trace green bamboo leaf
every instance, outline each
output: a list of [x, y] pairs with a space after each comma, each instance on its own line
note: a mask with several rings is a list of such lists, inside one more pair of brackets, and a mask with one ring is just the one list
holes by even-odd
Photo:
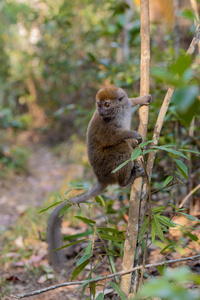
[[117, 229], [105, 227], [98, 227], [97, 230], [100, 230], [113, 233], [119, 235], [123, 233], [124, 232], [120, 231]]
[[163, 276], [164, 274], [165, 266], [157, 266], [157, 269], [159, 273]]
[[174, 223], [167, 217], [159, 215], [157, 215], [157, 217], [161, 223], [168, 227], [176, 227], [176, 224]]
[[95, 197], [95, 201], [101, 206], [106, 206], [105, 202], [102, 196], [98, 195], [99, 196]]
[[180, 212], [177, 214], [184, 216], [188, 219], [192, 221], [199, 221], [194, 217], [185, 213]]
[[156, 214], [154, 215], [153, 216], [155, 223], [155, 227], [159, 237], [164, 243], [165, 241], [165, 237], [164, 239], [163, 232], [161, 226], [159, 222], [158, 216]]
[[139, 157], [139, 156], [142, 152], [143, 151], [139, 148], [137, 148], [132, 152], [131, 156], [131, 160], [133, 161]]
[[104, 300], [104, 295], [101, 291], [96, 298], [96, 300]]
[[184, 235], [188, 236], [190, 239], [196, 242], [198, 241], [198, 237], [195, 235], [190, 233], [184, 232]]
[[37, 214], [39, 214], [46, 211], [51, 208], [59, 204], [63, 203], [63, 201], [58, 201], [60, 202], [57, 202], [44, 209], [40, 210]]
[[50, 252], [54, 252], [59, 250], [62, 249], [69, 247], [69, 246], [77, 244], [87, 240], [88, 239], [81, 239], [83, 240], [76, 241], [69, 244], [63, 246], [52, 251]]
[[142, 148], [151, 143], [155, 141], [153, 140], [149, 140], [151, 141], [144, 142], [140, 144], [139, 145], [140, 148]]
[[84, 261], [83, 263], [76, 267], [72, 273], [71, 280], [72, 281], [79, 275], [81, 271], [83, 271], [87, 264], [88, 265], [90, 262], [89, 258], [88, 260]]
[[97, 275], [99, 276], [96, 276], [88, 280], [87, 280], [76, 288], [75, 291], [79, 290], [80, 288], [95, 280], [95, 279], [99, 279], [103, 276]]
[[138, 241], [140, 242], [142, 239], [147, 230], [148, 224], [148, 217], [145, 216], [144, 219], [142, 226], [140, 230], [139, 238]]
[[180, 156], [188, 160], [188, 159], [184, 154], [179, 151], [173, 149], [169, 149], [163, 146], [153, 146], [154, 148], [162, 150], [167, 152], [172, 153], [176, 155]]
[[155, 227], [155, 223], [154, 218], [151, 222], [151, 231], [152, 243], [154, 243], [155, 239], [155, 233], [156, 235]]
[[81, 265], [82, 263], [94, 255], [90, 254], [86, 254], [88, 255], [83, 255], [77, 262], [77, 266]]
[[169, 205], [171, 205], [177, 212], [179, 210], [176, 206], [170, 203]]
[[200, 152], [192, 150], [184, 149], [177, 149], [181, 151], [197, 154], [200, 155]]
[[71, 204], [66, 204], [61, 210], [59, 214], [59, 217], [61, 217], [68, 208], [71, 207]]
[[176, 243], [177, 242], [172, 242], [169, 244], [160, 251], [160, 255], [161, 254], [166, 250], [170, 248], [171, 249], [175, 247]]
[[130, 159], [121, 164], [115, 169], [111, 172], [114, 173], [116, 172], [124, 166], [130, 161], [132, 160]]
[[[95, 290], [96, 286], [96, 283], [95, 282], [91, 282], [90, 284], [89, 282], [90, 293], [92, 294], [93, 298], [94, 299], [95, 299], [96, 289]], [[91, 297], [88, 298], [91, 299]]]
[[[112, 256], [116, 256], [120, 257], [122, 256], [118, 253], [112, 250], [108, 249], [107, 248], [108, 255]], [[105, 253], [105, 248], [103, 247], [98, 247], [103, 250], [104, 250]], [[106, 253], [105, 255], [107, 255]], [[109, 253], [110, 253], [110, 254], [109, 255]]]
[[94, 233], [94, 230], [92, 229], [88, 229], [90, 230], [87, 230], [81, 233], [73, 235], [66, 236], [65, 235], [63, 239], [66, 240], [64, 241], [76, 239], [80, 237], [84, 237]]
[[167, 186], [172, 180], [173, 178], [172, 174], [171, 176], [168, 176], [165, 180], [163, 184], [163, 187]]
[[89, 225], [93, 224], [97, 224], [96, 223], [94, 220], [79, 216], [76, 216], [74, 217], [80, 220]]
[[186, 245], [182, 244], [180, 245], [184, 248], [187, 248], [198, 254], [200, 254], [200, 252], [199, 252], [192, 248]]
[[186, 184], [179, 178], [177, 178], [178, 182], [179, 182], [184, 185]]
[[[86, 280], [90, 280], [92, 275], [99, 265], [100, 263], [99, 261], [90, 271], [89, 275], [87, 276]], [[81, 294], [81, 300], [83, 298], [85, 291], [87, 287], [88, 283], [87, 283], [83, 286]], [[76, 290], [77, 290], [80, 288], [78, 287]]]
[[121, 243], [123, 242], [124, 244], [124, 240], [122, 238], [111, 235], [101, 233], [99, 234], [102, 239], [105, 240], [115, 241]]
[[182, 174], [180, 172], [176, 171], [175, 170], [175, 174], [180, 178], [176, 178], [178, 179], [182, 178]]
[[142, 155], [148, 154], [149, 153], [155, 151], [155, 149], [149, 149], [147, 150], [142, 152]]
[[127, 298], [124, 294], [123, 292], [118, 285], [117, 285], [113, 282], [108, 283], [114, 288], [122, 300], [127, 300]]
[[152, 209], [151, 210], [152, 213], [154, 213], [162, 211], [167, 207], [165, 206], [159, 206], [157, 207], [156, 207]]
[[178, 159], [174, 159], [175, 162], [182, 175], [183, 175], [186, 180], [188, 180], [188, 169], [186, 165], [180, 160]]

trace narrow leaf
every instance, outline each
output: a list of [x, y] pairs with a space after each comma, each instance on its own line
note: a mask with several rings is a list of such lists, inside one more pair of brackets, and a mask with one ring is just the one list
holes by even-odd
[[182, 244], [180, 245], [183, 246], [185, 248], [187, 248], [198, 254], [200, 254], [200, 252], [199, 252], [192, 248], [186, 245]]
[[174, 159], [175, 162], [182, 175], [183, 175], [186, 180], [188, 180], [188, 169], [186, 165], [180, 160], [178, 159]]
[[151, 222], [151, 231], [152, 243], [154, 243], [155, 239], [155, 233], [156, 235], [155, 226], [154, 218]]
[[65, 211], [70, 207], [71, 207], [71, 204], [66, 204], [61, 210], [59, 214], [59, 217], [62, 216]]
[[200, 152], [192, 150], [184, 149], [177, 149], [181, 151], [188, 152], [200, 155]]
[[[95, 299], [96, 290], [95, 289], [96, 285], [95, 282], [91, 282], [89, 285], [91, 295], [92, 293], [93, 299]], [[91, 299], [90, 296], [89, 299]]]
[[165, 267], [163, 266], [157, 266], [157, 268], [160, 274], [163, 275], [164, 273]]
[[171, 221], [170, 220], [168, 217], [157, 215], [157, 217], [161, 223], [168, 227], [176, 227], [176, 224]]
[[142, 155], [144, 155], [157, 150], [153, 149], [149, 149], [147, 150], [142, 152]]
[[105, 202], [102, 196], [98, 195], [99, 196], [95, 197], [95, 201], [101, 206], [106, 206]]
[[96, 298], [96, 300], [104, 300], [104, 295], [101, 291]]
[[162, 211], [167, 207], [165, 206], [159, 206], [157, 207], [156, 207], [152, 209], [151, 210], [152, 213], [154, 213]]
[[196, 221], [198, 220], [194, 217], [185, 213], [179, 212], [179, 214], [184, 216], [188, 219], [192, 221]]
[[118, 285], [117, 285], [113, 282], [108, 283], [114, 288], [122, 300], [127, 300], [127, 298], [124, 294], [123, 292]]
[[138, 158], [138, 157], [142, 152], [143, 151], [139, 148], [138, 148], [134, 150], [131, 155], [131, 160], [133, 161]]
[[171, 249], [175, 247], [176, 243], [177, 242], [172, 242], [169, 244], [160, 251], [160, 255], [161, 254], [166, 250], [170, 248]]
[[52, 251], [50, 252], [54, 252], [64, 248], [70, 247], [69, 246], [77, 244], [87, 240], [88, 239], [81, 239], [83, 240], [76, 241], [69, 244], [63, 246]]
[[144, 142], [140, 144], [139, 145], [140, 148], [142, 148], [149, 144], [150, 143], [151, 143], [155, 140], [149, 140], [151, 141]]
[[96, 276], [90, 279], [83, 283], [74, 290], [76, 291], [85, 285], [91, 282], [91, 281], [95, 281], [93, 280], [103, 277], [99, 275], [97, 276]]
[[140, 242], [141, 241], [143, 237], [146, 232], [148, 225], [148, 217], [145, 216], [144, 219], [140, 232], [138, 241]]
[[[107, 248], [108, 256], [110, 252], [110, 255], [115, 256], [121, 257], [122, 256], [118, 253], [112, 250], [108, 249]], [[103, 247], [99, 247], [99, 248], [104, 250], [105, 252], [105, 248]], [[105, 255], [107, 255], [106, 253]]]
[[81, 271], [83, 271], [86, 266], [86, 265], [90, 263], [90, 260], [89, 259], [83, 262], [83, 263], [76, 267], [72, 273], [71, 280], [72, 281], [79, 275]]
[[71, 240], [76, 239], [80, 237], [84, 237], [94, 233], [94, 230], [92, 229], [88, 229], [90, 230], [87, 230], [81, 233], [73, 235], [67, 236], [66, 235], [63, 239], [66, 241], [67, 240]]
[[184, 232], [184, 235], [188, 236], [190, 239], [196, 242], [198, 241], [198, 237], [195, 235], [190, 233]]
[[158, 215], [153, 215], [155, 223], [155, 227], [159, 237], [163, 242], [165, 242], [164, 235], [163, 237], [163, 232], [161, 226], [159, 222], [159, 220], [157, 216]]
[[96, 224], [96, 222], [94, 220], [79, 216], [76, 216], [74, 217], [82, 221], [87, 224]]
[[96, 229], [100, 230], [113, 233], [119, 235], [123, 233], [124, 232], [120, 231], [117, 229], [105, 227], [99, 227]]
[[87, 254], [89, 255], [83, 255], [77, 262], [77, 266], [81, 265], [82, 263], [94, 255], [90, 254]]
[[171, 176], [168, 176], [165, 180], [163, 184], [163, 187], [167, 186], [172, 180], [173, 178], [172, 174]]
[[167, 152], [172, 153], [176, 155], [180, 156], [188, 160], [188, 159], [184, 154], [179, 151], [172, 149], [166, 148], [163, 146], [153, 146], [154, 148], [162, 150]]
[[177, 212], [179, 210], [176, 206], [170, 203], [169, 205], [171, 205]]
[[102, 239], [105, 240], [115, 241], [121, 243], [123, 242], [124, 244], [124, 240], [122, 238], [111, 235], [101, 233], [99, 234]]
[[111, 172], [114, 173], [116, 172], [124, 166], [130, 161], [132, 160], [130, 159], [121, 164], [115, 169]]
[[37, 214], [39, 214], [46, 211], [52, 207], [53, 207], [59, 204], [63, 203], [63, 201], [58, 201], [60, 202], [57, 202], [44, 209], [40, 210]]

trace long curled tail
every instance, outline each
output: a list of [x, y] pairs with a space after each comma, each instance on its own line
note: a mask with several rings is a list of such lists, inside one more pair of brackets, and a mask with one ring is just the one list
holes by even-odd
[[[62, 247], [62, 237], [61, 233], [62, 217], [59, 217], [60, 212], [66, 205], [66, 203], [64, 203], [57, 207], [56, 207], [52, 214], [51, 214], [48, 222], [47, 231], [47, 239], [49, 255], [49, 259], [52, 264], [54, 269], [58, 270], [62, 267], [65, 260], [63, 249], [53, 252], [52, 251], [61, 247]], [[107, 186], [107, 184], [103, 184], [98, 182], [96, 186], [89, 191], [85, 193], [75, 197], [71, 198], [70, 200], [73, 204], [77, 204], [85, 202], [92, 198], [97, 196], [104, 191]]]

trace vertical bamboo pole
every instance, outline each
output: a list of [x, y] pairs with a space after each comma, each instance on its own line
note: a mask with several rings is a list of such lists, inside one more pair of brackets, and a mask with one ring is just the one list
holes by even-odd
[[[141, 194], [143, 179], [141, 178], [137, 178], [132, 185], [131, 190], [130, 202], [129, 207], [129, 219], [124, 248], [124, 253], [122, 266], [122, 270], [125, 271], [130, 269], [133, 267], [135, 258], [137, 242], [138, 235], [139, 221], [139, 215]], [[149, 94], [149, 72], [150, 50], [150, 36], [149, 13], [149, 0], [141, 0], [140, 3], [141, 29], [141, 59], [140, 70], [141, 74], [140, 83], [140, 94], [141, 96]], [[146, 137], [147, 132], [148, 118], [148, 114], [149, 110], [148, 106], [141, 106], [139, 110], [139, 114], [140, 120], [138, 132], [143, 136], [141, 137]], [[129, 295], [131, 280], [131, 274], [126, 274], [128, 275], [123, 276], [121, 282], [121, 288], [124, 293], [128, 296]], [[139, 161], [142, 159], [140, 157]]]

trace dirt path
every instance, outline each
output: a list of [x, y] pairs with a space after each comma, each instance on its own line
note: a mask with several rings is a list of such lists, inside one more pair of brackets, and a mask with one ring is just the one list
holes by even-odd
[[[55, 154], [47, 147], [43, 145], [34, 145], [31, 150], [31, 154], [28, 166], [28, 174], [16, 175], [6, 180], [2, 179], [0, 181], [0, 233], [3, 233], [10, 229], [12, 235], [12, 231], [19, 216], [23, 215], [29, 208], [40, 206], [49, 196], [53, 192], [59, 191], [64, 182], [65, 183], [76, 174], [81, 175], [83, 170], [82, 166], [78, 166], [68, 163], [66, 158], [64, 159], [60, 156]], [[53, 284], [58, 283], [58, 280], [48, 281], [38, 285], [38, 278], [40, 278], [41, 274], [33, 274], [25, 267], [18, 267], [14, 264], [4, 265], [3, 270], [0, 271], [0, 281], [5, 283], [0, 288], [0, 300], [3, 292], [4, 297], [1, 299], [14, 299], [4, 295], [17, 294], [21, 294], [28, 291], [32, 291]], [[67, 290], [61, 289], [33, 297], [30, 299], [56, 299], [79, 299], [73, 296], [74, 286], [72, 290], [69, 286]], [[34, 247], [43, 247], [41, 243], [45, 243], [38, 240], [37, 245], [33, 245], [33, 254], [34, 252]], [[0, 238], [0, 251], [2, 248], [1, 236]], [[15, 252], [7, 254], [15, 256]], [[16, 253], [21, 261], [20, 253]], [[9, 245], [9, 252], [12, 251]], [[4, 282], [5, 278], [9, 282]], [[44, 245], [44, 249], [46, 249], [46, 245]]]
[[32, 149], [32, 154], [30, 158], [29, 165], [28, 169], [30, 170], [28, 174], [21, 175], [17, 175], [12, 178], [8, 180], [0, 180], [1, 187], [0, 200], [0, 227], [2, 230], [11, 225], [17, 220], [18, 216], [24, 212], [28, 207], [33, 206], [40, 206], [41, 204], [51, 192], [58, 190], [66, 176], [67, 171], [70, 167], [65, 160], [65, 162], [51, 152], [47, 147], [41, 146], [34, 146], [34, 149]]

